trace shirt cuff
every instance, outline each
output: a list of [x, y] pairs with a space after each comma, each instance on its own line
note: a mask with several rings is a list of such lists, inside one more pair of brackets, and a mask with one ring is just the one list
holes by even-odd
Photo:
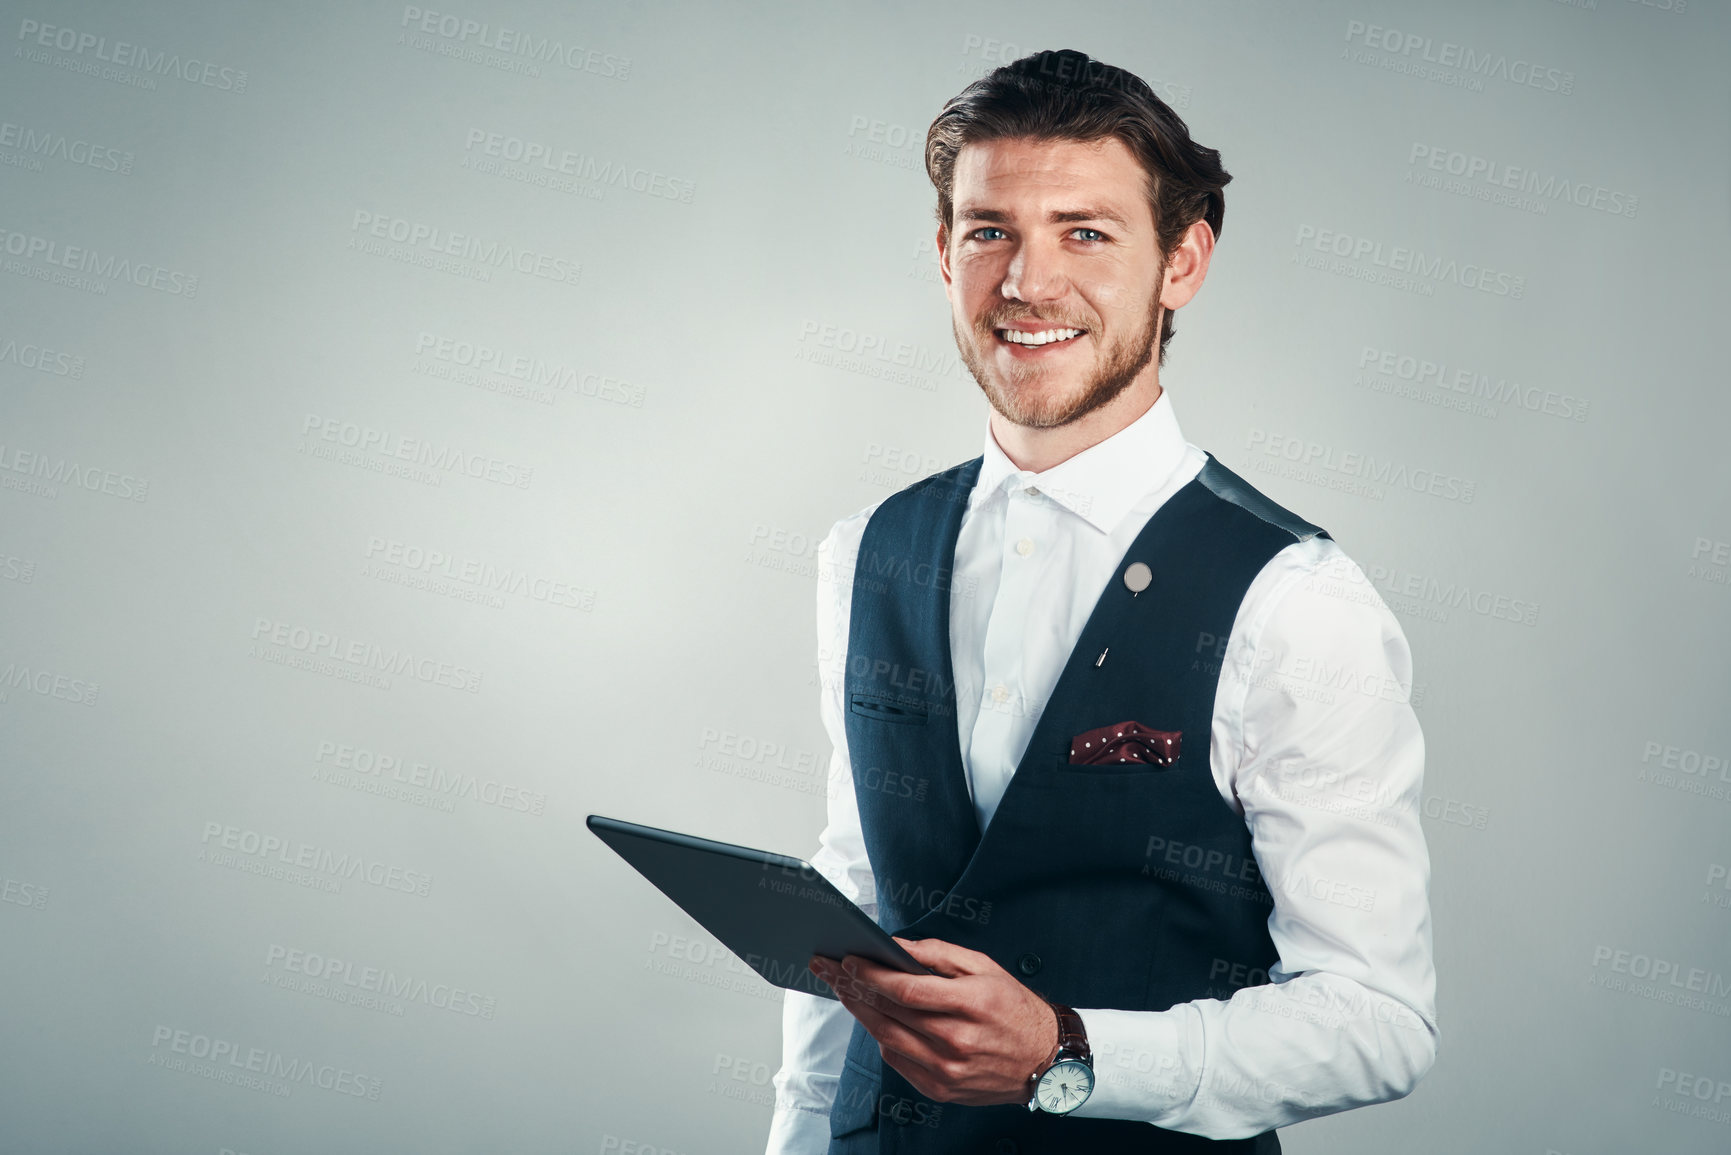
[[[778, 1104], [774, 1111], [766, 1148], [766, 1155], [825, 1155], [831, 1142], [829, 1112], [820, 1113], [810, 1108]], [[808, 1077], [815, 1083], [826, 1079], [836, 1083], [840, 1081], [832, 1076], [813, 1075]]]
[[1071, 1114], [1077, 1117], [1132, 1120], [1156, 1124], [1180, 1114], [1191, 1105], [1200, 1084], [1203, 1037], [1201, 1017], [1193, 1006], [1182, 1004], [1165, 1011], [1131, 1011], [1119, 1009], [1078, 1009], [1093, 1058], [1095, 1086], [1086, 1102]]

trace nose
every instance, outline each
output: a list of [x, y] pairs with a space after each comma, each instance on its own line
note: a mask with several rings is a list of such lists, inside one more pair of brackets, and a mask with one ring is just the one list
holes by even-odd
[[1069, 284], [1061, 266], [1061, 254], [1055, 246], [1036, 238], [1022, 241], [1008, 263], [1000, 288], [1002, 297], [1034, 305], [1060, 299], [1068, 292]]

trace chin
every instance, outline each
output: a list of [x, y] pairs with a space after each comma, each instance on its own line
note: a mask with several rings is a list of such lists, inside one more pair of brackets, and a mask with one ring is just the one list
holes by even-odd
[[1055, 397], [1042, 393], [1030, 394], [1025, 391], [1018, 393], [1000, 393], [1000, 399], [1002, 403], [996, 406], [1000, 414], [1015, 424], [1033, 428], [1049, 428], [1066, 423], [1074, 409], [1077, 399], [1069, 396]]

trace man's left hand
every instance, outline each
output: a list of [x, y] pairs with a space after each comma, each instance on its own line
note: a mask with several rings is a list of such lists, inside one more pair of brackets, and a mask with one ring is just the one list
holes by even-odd
[[1055, 1015], [1049, 1004], [985, 954], [938, 939], [911, 940], [894, 939], [934, 975], [910, 975], [852, 954], [840, 961], [814, 956], [809, 968], [833, 989], [844, 1006], [879, 1043], [882, 1058], [929, 1100], [976, 1106], [1028, 1102], [1028, 1077], [1051, 1057], [1059, 1042]]

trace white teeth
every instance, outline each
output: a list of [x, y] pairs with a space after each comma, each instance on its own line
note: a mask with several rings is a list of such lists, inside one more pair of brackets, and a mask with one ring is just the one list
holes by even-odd
[[1000, 334], [1005, 340], [1015, 343], [1034, 346], [1069, 339], [1082, 334], [1084, 330], [1073, 328], [1062, 328], [1030, 333], [1012, 329], [999, 330]]

